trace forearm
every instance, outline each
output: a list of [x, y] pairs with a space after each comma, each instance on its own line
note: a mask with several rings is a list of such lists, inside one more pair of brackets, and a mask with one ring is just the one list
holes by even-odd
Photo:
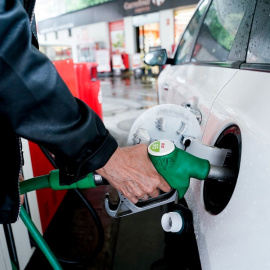
[[0, 6], [0, 38], [1, 42], [0, 51], [0, 82], [0, 115], [8, 120], [16, 134], [44, 146], [56, 156], [56, 161], [60, 168], [61, 174], [60, 178], [63, 183], [71, 183], [83, 174], [97, 169], [103, 166], [117, 148], [117, 144], [113, 137], [108, 133], [99, 117], [84, 103], [74, 98], [48, 58], [31, 45], [31, 35], [27, 16], [18, 0], [3, 13]]

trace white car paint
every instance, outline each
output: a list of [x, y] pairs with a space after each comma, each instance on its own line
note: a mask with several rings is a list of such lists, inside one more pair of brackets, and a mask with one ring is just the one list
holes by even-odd
[[[169, 66], [160, 74], [159, 83], [160, 103], [172, 103], [180, 105], [191, 100], [198, 100], [198, 108], [202, 112], [203, 120], [201, 127], [203, 132], [202, 143], [210, 145], [214, 145], [220, 133], [232, 124], [238, 125], [241, 131], [242, 143], [242, 148], [240, 169], [235, 190], [229, 203], [219, 215], [212, 215], [205, 210], [203, 198], [203, 182], [193, 179], [192, 178], [190, 188], [185, 197], [190, 208], [193, 213], [195, 231], [200, 257], [201, 265], [203, 270], [222, 270], [235, 269], [239, 270], [256, 269], [270, 269], [270, 260], [268, 253], [270, 246], [270, 217], [269, 213], [270, 197], [268, 193], [270, 186], [269, 176], [270, 172], [270, 144], [269, 140], [270, 124], [268, 117], [270, 110], [268, 102], [270, 78], [269, 73], [207, 66], [187, 65], [183, 66]], [[163, 90], [162, 85], [168, 81], [168, 90]]]
[[[215, 24], [218, 17], [220, 24], [227, 17], [221, 13], [217, 17], [205, 16], [208, 26], [213, 18], [211, 27], [204, 28], [198, 39], [194, 30], [194, 41], [189, 33], [188, 26], [179, 43], [179, 47], [174, 58], [167, 62], [176, 64], [166, 66], [161, 73], [158, 80], [159, 103], [183, 105], [188, 104], [196, 110], [200, 110], [202, 117], [201, 127], [203, 144], [213, 146], [223, 131], [232, 125], [238, 126], [241, 132], [240, 167], [236, 185], [229, 203], [219, 214], [214, 215], [207, 211], [204, 200], [204, 193], [205, 182], [191, 179], [190, 187], [185, 196], [188, 205], [193, 214], [194, 227], [202, 270], [241, 270], [270, 269], [270, 259], [269, 255], [270, 243], [270, 217], [269, 212], [270, 198], [269, 194], [270, 186], [270, 122], [268, 118], [270, 111], [269, 101], [270, 95], [269, 89], [270, 81], [270, 55], [265, 48], [269, 48], [268, 29], [269, 31], [268, 18], [269, 10], [265, 13], [269, 3], [264, 1], [250, 1], [248, 7], [244, 13], [239, 12], [239, 16], [243, 15], [243, 19], [235, 35], [232, 47], [228, 46], [231, 55], [227, 58], [218, 57], [218, 53], [224, 52], [224, 36], [218, 40], [218, 33], [211, 28]], [[216, 9], [224, 12], [225, 1], [215, 1], [224, 7]], [[231, 21], [223, 28], [230, 32], [228, 25], [233, 26], [235, 22]], [[235, 5], [235, 9], [241, 7], [236, 0], [231, 6]], [[230, 10], [230, 15], [234, 14], [234, 10]], [[248, 4], [244, 0], [241, 4]], [[211, 36], [206, 34], [211, 32]], [[190, 24], [192, 29], [192, 20]]]
[[240, 127], [242, 138], [242, 152], [240, 169], [236, 187], [228, 205], [219, 215], [213, 216], [204, 210], [202, 200], [202, 185], [198, 196], [194, 196], [194, 190], [198, 190], [198, 182], [193, 182], [188, 198], [189, 204], [195, 214], [195, 231], [198, 237], [198, 244], [200, 251], [201, 261], [203, 269], [270, 269], [270, 261], [268, 253], [270, 247], [270, 217], [269, 212], [270, 198], [267, 193], [270, 188], [269, 176], [270, 172], [270, 144], [269, 140], [270, 124], [268, 117], [270, 110], [268, 103], [270, 77], [268, 73], [261, 72], [240, 70], [237, 74], [226, 86], [218, 97], [211, 111], [203, 139], [204, 143], [213, 144], [218, 134], [227, 126], [233, 123]]
[[[188, 65], [168, 65], [161, 73], [158, 80], [159, 96], [159, 103], [162, 104], [169, 103], [181, 105], [187, 103], [196, 108], [202, 113], [202, 119], [201, 128], [203, 133], [206, 125], [211, 107], [218, 94], [226, 84], [236, 74], [237, 70], [235, 69], [227, 69], [219, 67]], [[164, 85], [166, 86], [168, 90], [164, 90]]]

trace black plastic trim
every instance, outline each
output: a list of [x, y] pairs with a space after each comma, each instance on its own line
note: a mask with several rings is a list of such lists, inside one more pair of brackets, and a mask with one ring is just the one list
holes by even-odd
[[215, 144], [216, 147], [226, 149], [230, 149], [232, 152], [228, 154], [223, 165], [223, 167], [229, 168], [237, 172], [236, 177], [227, 181], [220, 181], [213, 179], [208, 178], [204, 180], [203, 195], [204, 205], [206, 210], [213, 215], [216, 215], [222, 212], [226, 207], [230, 200], [233, 195], [237, 182], [238, 174], [240, 167], [242, 144], [241, 133], [240, 128], [236, 125], [232, 125], [225, 129], [220, 135]]
[[256, 71], [269, 72], [270, 72], [270, 64], [265, 64], [249, 63], [243, 63], [240, 68], [244, 70]]
[[238, 69], [242, 66], [242, 62], [240, 61], [236, 61], [238, 62], [188, 62], [177, 64], [177, 66], [185, 65], [189, 65], [204, 66], [213, 66], [225, 68], [229, 68]]
[[235, 61], [231, 62], [191, 62], [189, 63], [194, 65], [211, 66], [215, 66], [219, 67], [230, 68], [239, 69], [241, 65], [244, 62], [240, 61]]

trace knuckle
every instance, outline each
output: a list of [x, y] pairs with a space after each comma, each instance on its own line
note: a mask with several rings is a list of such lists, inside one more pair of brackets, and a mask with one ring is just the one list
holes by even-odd
[[159, 195], [155, 192], [153, 192], [153, 193], [149, 195], [153, 198], [158, 196]]
[[168, 188], [169, 185], [167, 183], [163, 182], [159, 185], [159, 188], [166, 188], [164, 189]]
[[144, 196], [145, 194], [146, 193], [141, 190], [137, 192], [136, 196], [140, 198]]
[[152, 182], [156, 185], [160, 185], [162, 181], [162, 179], [160, 175], [158, 174], [156, 175], [154, 175], [156, 176], [152, 178]]
[[128, 198], [130, 195], [130, 193], [126, 190], [124, 190], [121, 192], [124, 197]]
[[128, 200], [135, 204], [136, 203], [138, 202], [138, 198], [130, 194], [127, 198]]
[[159, 185], [163, 185], [167, 183], [166, 182], [163, 178], [163, 177], [159, 175], [158, 180], [157, 180]]
[[147, 189], [147, 193], [150, 194], [154, 193], [155, 189], [155, 187], [153, 186], [149, 186]]
[[138, 198], [133, 198], [133, 200], [131, 200], [135, 205], [138, 201]]

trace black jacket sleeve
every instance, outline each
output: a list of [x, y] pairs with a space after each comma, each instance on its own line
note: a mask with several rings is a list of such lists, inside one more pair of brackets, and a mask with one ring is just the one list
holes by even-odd
[[106, 129], [98, 116], [82, 101], [74, 98], [49, 59], [35, 48], [31, 43], [31, 34], [28, 16], [19, 0], [1, 1], [0, 9], [0, 116], [8, 120], [17, 135], [42, 145], [55, 155], [57, 164], [60, 169], [60, 180], [62, 184], [71, 184], [86, 174], [104, 166], [118, 146], [115, 140]]

